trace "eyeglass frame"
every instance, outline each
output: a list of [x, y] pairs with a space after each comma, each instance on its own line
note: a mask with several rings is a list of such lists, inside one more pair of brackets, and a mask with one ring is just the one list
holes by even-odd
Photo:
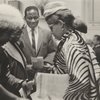
[[49, 26], [51, 29], [52, 31], [52, 27], [57, 24], [59, 23], [57, 22], [61, 22], [64, 26], [66, 24], [61, 20], [60, 19], [54, 23], [49, 25]]
[[[33, 19], [36, 21], [37, 21], [41, 18], [40, 17], [34, 18], [35, 17], [30, 18]], [[31, 19], [29, 18], [25, 17], [25, 19], [29, 20]]]
[[[25, 24], [21, 27], [21, 29], [19, 29], [14, 32], [13, 32], [13, 34], [11, 33], [10, 38], [16, 37], [15, 36], [19, 37], [19, 35], [17, 34], [17, 35], [15, 35], [16, 33], [22, 33], [22, 31], [25, 28], [26, 25]], [[18, 36], [17, 36], [18, 35]]]

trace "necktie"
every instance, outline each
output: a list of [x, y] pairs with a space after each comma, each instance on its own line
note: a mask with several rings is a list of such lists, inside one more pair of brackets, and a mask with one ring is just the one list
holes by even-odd
[[34, 31], [32, 29], [32, 46], [35, 50], [35, 40]]

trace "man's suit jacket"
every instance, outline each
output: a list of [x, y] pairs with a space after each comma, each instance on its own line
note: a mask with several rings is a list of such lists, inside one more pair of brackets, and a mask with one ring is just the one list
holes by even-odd
[[26, 27], [23, 31], [24, 35], [23, 33], [20, 39], [23, 43], [23, 47], [22, 50], [24, 53], [27, 60], [27, 63], [30, 64], [31, 64], [31, 57], [32, 57], [42, 56], [44, 59], [44, 61], [48, 62], [52, 64], [53, 64], [53, 58], [55, 54], [56, 47], [52, 38], [52, 34], [51, 34], [50, 30], [43, 28], [43, 25], [42, 27], [38, 26], [38, 38], [37, 51], [35, 51], [35, 50], [32, 46], [29, 39], [28, 33]]

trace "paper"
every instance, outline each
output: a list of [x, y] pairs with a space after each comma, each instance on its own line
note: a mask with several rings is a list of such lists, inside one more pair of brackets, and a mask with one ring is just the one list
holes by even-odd
[[62, 100], [63, 97], [67, 88], [68, 88], [69, 82], [69, 78], [68, 74], [52, 74], [42, 73], [38, 73], [37, 76], [36, 80], [37, 88], [36, 93], [37, 97], [42, 98], [48, 97], [52, 98], [56, 97], [54, 98], [59, 98], [59, 100]]

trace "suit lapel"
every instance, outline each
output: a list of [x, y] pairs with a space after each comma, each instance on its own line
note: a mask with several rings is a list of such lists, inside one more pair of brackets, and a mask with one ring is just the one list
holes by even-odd
[[31, 50], [31, 55], [36, 55], [36, 52], [34, 48], [32, 48], [30, 40], [28, 34], [26, 27], [23, 31], [24, 32], [23, 36], [24, 42], [29, 50], [30, 52]]
[[43, 41], [43, 33], [41, 29], [40, 28], [39, 26], [38, 29], [38, 37], [37, 50], [37, 56], [41, 47], [41, 45]]
[[24, 42], [26, 42], [31, 48], [31, 43], [29, 38], [27, 29], [26, 28], [23, 30], [24, 34], [23, 33]]

